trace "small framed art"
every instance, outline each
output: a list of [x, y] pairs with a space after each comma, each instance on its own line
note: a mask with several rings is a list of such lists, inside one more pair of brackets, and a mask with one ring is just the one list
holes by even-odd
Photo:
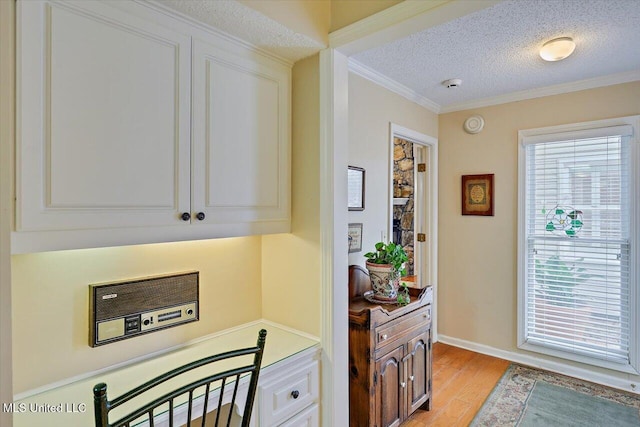
[[348, 238], [349, 246], [348, 253], [359, 252], [362, 250], [362, 233], [363, 223], [348, 223]]
[[462, 215], [494, 216], [494, 174], [483, 174], [481, 175], [462, 175]]
[[365, 179], [365, 171], [363, 168], [352, 166], [348, 166], [348, 211], [360, 211], [364, 210]]

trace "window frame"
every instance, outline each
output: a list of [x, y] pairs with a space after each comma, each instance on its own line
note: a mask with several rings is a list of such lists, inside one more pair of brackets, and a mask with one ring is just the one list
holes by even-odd
[[[518, 131], [518, 203], [517, 250], [517, 344], [519, 349], [633, 374], [640, 374], [640, 304], [640, 212], [640, 115], [523, 130]], [[574, 139], [590, 136], [599, 130], [607, 133], [607, 128], [629, 125], [633, 128], [629, 146], [630, 155], [629, 188], [629, 234], [630, 238], [629, 285], [629, 364], [621, 364], [555, 349], [527, 342], [527, 309], [526, 280], [528, 275], [527, 262], [527, 200], [526, 185], [527, 167], [526, 146], [530, 144], [561, 139], [570, 132]]]

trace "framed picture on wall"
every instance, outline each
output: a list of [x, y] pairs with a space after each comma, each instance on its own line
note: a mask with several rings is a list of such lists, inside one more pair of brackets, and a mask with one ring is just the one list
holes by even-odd
[[462, 175], [462, 215], [469, 215], [490, 216], [494, 216], [494, 174], [484, 174], [480, 175]]
[[348, 253], [359, 252], [362, 250], [362, 235], [363, 223], [348, 223], [348, 238], [349, 246]]
[[348, 166], [348, 211], [360, 211], [364, 210], [365, 182], [365, 171], [363, 168], [352, 166]]

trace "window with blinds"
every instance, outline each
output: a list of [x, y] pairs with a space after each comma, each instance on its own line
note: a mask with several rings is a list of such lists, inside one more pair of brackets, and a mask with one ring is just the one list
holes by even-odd
[[631, 334], [637, 332], [631, 320], [636, 318], [634, 281], [632, 275], [633, 243], [631, 232], [633, 227], [631, 215], [634, 195], [632, 191], [632, 166], [631, 137], [634, 128], [629, 124], [556, 133], [521, 134], [520, 159], [520, 178], [519, 310], [521, 347], [620, 370], [633, 365], [636, 339]]

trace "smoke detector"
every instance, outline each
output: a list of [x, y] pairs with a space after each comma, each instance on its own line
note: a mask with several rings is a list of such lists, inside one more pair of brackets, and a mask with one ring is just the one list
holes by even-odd
[[462, 83], [462, 80], [460, 79], [449, 79], [442, 82], [442, 84], [448, 88], [455, 88], [459, 87]]

